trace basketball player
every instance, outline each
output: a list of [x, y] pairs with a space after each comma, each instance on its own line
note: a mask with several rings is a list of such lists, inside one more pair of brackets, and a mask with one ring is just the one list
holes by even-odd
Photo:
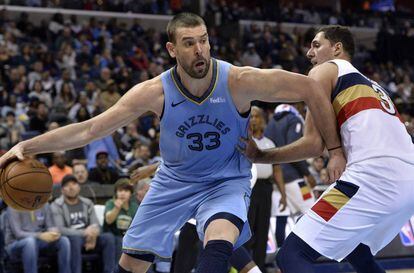
[[0, 158], [0, 167], [15, 156], [21, 159], [27, 155], [76, 148], [103, 137], [126, 125], [148, 111], [156, 113], [160, 118], [161, 135], [160, 148], [163, 160], [147, 194], [139, 208], [129, 229], [124, 237], [122, 255], [116, 272], [145, 272], [155, 260], [167, 260], [171, 258], [174, 232], [192, 217], [196, 218], [198, 233], [204, 244], [197, 272], [225, 273], [227, 269], [227, 262], [234, 249], [246, 242], [250, 236], [247, 220], [247, 210], [250, 193], [251, 163], [236, 148], [239, 138], [247, 135], [248, 119], [250, 104], [253, 100], [270, 101], [305, 101], [312, 112], [326, 144], [331, 151], [330, 171], [331, 179], [339, 178], [345, 166], [345, 159], [339, 146], [340, 142], [336, 132], [334, 113], [328, 98], [319, 92], [320, 85], [309, 77], [276, 69], [264, 70], [247, 67], [237, 67], [210, 57], [210, 46], [206, 27], [202, 18], [192, 13], [182, 13], [175, 16], [167, 26], [169, 41], [166, 45], [169, 55], [177, 60], [177, 65], [159, 76], [134, 86], [114, 106], [92, 119], [63, 127], [18, 144]]
[[[376, 83], [364, 76], [350, 63], [354, 50], [353, 36], [347, 28], [339, 26], [328, 26], [319, 30], [313, 40], [307, 55], [314, 67], [308, 74], [322, 84], [325, 98], [331, 98], [342, 138], [342, 143], [347, 159], [347, 167], [339, 180], [326, 190], [313, 206], [298, 222], [278, 253], [277, 259], [282, 272], [287, 273], [299, 272], [304, 273], [313, 272], [312, 263], [321, 255], [340, 261], [346, 258], [359, 273], [381, 273], [385, 272], [372, 257], [393, 239], [403, 224], [414, 214], [414, 185], [413, 181], [414, 169], [414, 147], [410, 137], [400, 119], [397, 110], [385, 91]], [[308, 113], [306, 119], [305, 132], [304, 137], [290, 145], [268, 151], [259, 151], [251, 139], [245, 153], [254, 161], [270, 163], [288, 162], [318, 156], [322, 153], [324, 146], [318, 132], [313, 125], [317, 117]]]

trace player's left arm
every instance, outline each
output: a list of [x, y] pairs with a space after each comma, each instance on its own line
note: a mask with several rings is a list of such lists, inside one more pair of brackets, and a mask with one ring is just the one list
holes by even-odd
[[341, 145], [337, 132], [334, 111], [326, 94], [320, 92], [321, 88], [319, 84], [313, 79], [307, 76], [278, 69], [260, 69], [249, 67], [232, 67], [229, 85], [232, 91], [236, 106], [240, 112], [246, 111], [252, 101], [257, 100], [268, 102], [291, 102], [304, 101], [310, 109], [317, 127], [320, 131], [323, 138], [328, 148], [337, 147]]
[[330, 102], [330, 93], [332, 89], [328, 92], [324, 91], [326, 87], [322, 87], [320, 83], [315, 79], [320, 77], [320, 73], [316, 73], [318, 69], [315, 69], [310, 76], [306, 76], [278, 69], [258, 69], [250, 67], [233, 67], [230, 75], [229, 86], [233, 96], [236, 106], [240, 112], [246, 112], [252, 100], [257, 100], [271, 102], [289, 102], [304, 101], [309, 108], [316, 126], [319, 130], [327, 148], [333, 153], [338, 160], [333, 161], [335, 169], [330, 169], [330, 182], [338, 179], [345, 167], [345, 160], [342, 152], [340, 139], [338, 135], [337, 125], [333, 108]]

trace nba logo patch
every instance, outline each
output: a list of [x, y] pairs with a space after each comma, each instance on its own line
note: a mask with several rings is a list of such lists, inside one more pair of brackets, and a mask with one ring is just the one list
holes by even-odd
[[403, 245], [407, 247], [412, 246], [414, 245], [414, 237], [412, 225], [412, 219], [404, 225], [399, 233], [400, 238]]

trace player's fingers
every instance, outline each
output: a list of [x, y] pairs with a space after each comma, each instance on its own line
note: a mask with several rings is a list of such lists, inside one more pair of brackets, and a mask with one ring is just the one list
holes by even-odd
[[249, 140], [248, 138], [241, 137], [239, 138], [240, 142], [241, 142], [245, 144], [247, 144]]
[[15, 154], [15, 155], [18, 159], [22, 161], [23, 159], [24, 161], [24, 158], [23, 153], [19, 150], [17, 150]]
[[12, 153], [9, 152], [11, 151], [7, 152], [5, 155], [4, 154], [0, 160], [0, 168], [5, 168], [6, 165], [15, 160], [16, 156], [17, 155], [12, 154]]
[[245, 148], [241, 147], [240, 145], [236, 145], [236, 149], [241, 153], [245, 155]]
[[335, 177], [334, 170], [330, 169], [328, 170], [329, 182], [331, 183], [335, 181]]

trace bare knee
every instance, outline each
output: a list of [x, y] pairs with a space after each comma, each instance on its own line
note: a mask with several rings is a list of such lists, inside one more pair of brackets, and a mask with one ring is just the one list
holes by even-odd
[[206, 229], [205, 233], [204, 242], [204, 246], [206, 245], [208, 241], [215, 240], [223, 240], [228, 241], [234, 245], [237, 240], [239, 236], [239, 230], [233, 223], [228, 220], [224, 219], [216, 219], [211, 222]]
[[128, 255], [124, 253], [123, 252], [119, 261], [120, 266], [126, 270], [130, 271], [133, 273], [143, 273], [147, 272], [147, 271], [151, 265], [151, 263], [146, 261], [135, 258]]

